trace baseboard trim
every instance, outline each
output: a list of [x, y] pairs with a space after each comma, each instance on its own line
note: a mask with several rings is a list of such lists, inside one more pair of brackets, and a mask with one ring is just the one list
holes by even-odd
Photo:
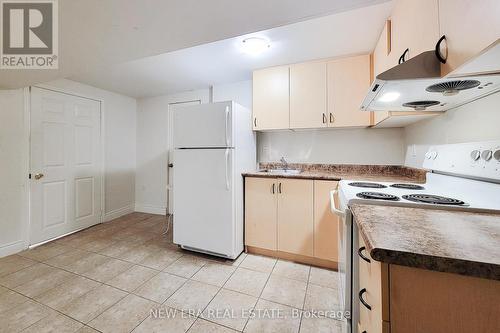
[[318, 267], [327, 268], [333, 270], [338, 270], [338, 262], [323, 259], [290, 253], [285, 252], [266, 249], [250, 246], [245, 246], [245, 252], [248, 253], [266, 256], [295, 262], [309, 265]]
[[14, 242], [0, 246], [0, 257], [2, 257], [14, 254], [22, 251], [23, 250], [28, 248], [28, 247], [24, 240], [20, 240], [15, 242]]
[[137, 204], [136, 202], [135, 207], [135, 211], [138, 212], [153, 214], [160, 215], [166, 215], [166, 208], [165, 206], [159, 207], [161, 206], [156, 206], [145, 204]]
[[130, 205], [116, 209], [106, 213], [104, 217], [103, 222], [107, 222], [120, 217], [131, 213], [134, 212], [134, 204], [130, 204]]

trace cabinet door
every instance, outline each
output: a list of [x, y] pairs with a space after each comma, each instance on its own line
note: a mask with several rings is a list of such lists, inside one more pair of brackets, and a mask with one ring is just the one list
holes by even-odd
[[409, 53], [405, 58], [406, 60], [426, 51], [433, 50], [439, 38], [438, 0], [396, 0], [391, 17], [392, 35], [392, 51], [395, 55], [391, 58], [393, 62], [390, 67], [396, 66], [399, 58], [408, 47]]
[[389, 57], [391, 53], [391, 21], [387, 20], [383, 30], [380, 36], [373, 53], [373, 65], [374, 77], [392, 67], [389, 61]]
[[327, 95], [326, 62], [311, 62], [309, 63], [295, 64], [290, 67], [290, 128], [318, 128], [327, 126], [326, 111]]
[[289, 66], [281, 66], [259, 70], [253, 72], [253, 130], [289, 129]]
[[272, 250], [277, 250], [277, 197], [276, 193], [277, 189], [276, 183], [276, 179], [270, 178], [245, 178], [245, 245], [257, 247]]
[[290, 253], [308, 256], [313, 256], [313, 180], [285, 179], [278, 179], [278, 250]]
[[330, 211], [330, 191], [337, 189], [338, 182], [334, 181], [323, 181], [315, 180], [314, 183], [314, 257], [338, 262], [338, 228], [339, 220], [337, 216]]
[[329, 61], [328, 66], [328, 127], [361, 127], [370, 125], [370, 112], [360, 111], [361, 104], [370, 86], [370, 59], [369, 55], [364, 55]]
[[448, 56], [446, 64], [442, 64], [442, 74], [444, 75], [454, 70], [494, 42], [500, 37], [500, 1], [496, 0], [439, 0], [439, 15], [441, 34], [446, 36], [448, 48]]

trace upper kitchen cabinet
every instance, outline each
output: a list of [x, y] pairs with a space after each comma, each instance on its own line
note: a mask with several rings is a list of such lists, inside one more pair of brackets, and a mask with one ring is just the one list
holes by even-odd
[[306, 63], [295, 64], [290, 66], [290, 128], [294, 129], [313, 128], [327, 127], [327, 67], [326, 62], [308, 62]]
[[496, 0], [439, 0], [439, 12], [440, 34], [446, 36], [446, 42], [448, 50], [448, 55], [446, 63], [441, 66], [442, 75], [446, 75], [453, 71], [494, 42], [500, 37], [500, 1]]
[[370, 112], [360, 111], [360, 106], [365, 95], [370, 86], [370, 55], [358, 56], [338, 59], [328, 62], [328, 69], [327, 73], [328, 79], [328, 127], [366, 127], [371, 125]]
[[289, 129], [289, 65], [253, 71], [253, 130]]
[[[404, 54], [404, 61], [414, 57], [425, 51], [434, 50], [436, 44], [439, 39], [439, 21], [438, 0], [396, 0], [393, 11], [391, 15], [391, 34], [392, 38], [391, 45], [391, 52], [393, 54], [389, 68], [396, 66], [400, 57]], [[449, 2], [456, 2], [452, 0]]]

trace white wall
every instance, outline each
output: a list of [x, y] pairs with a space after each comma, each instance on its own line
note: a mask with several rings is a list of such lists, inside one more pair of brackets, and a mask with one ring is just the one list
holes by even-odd
[[480, 141], [496, 140], [500, 140], [500, 92], [449, 111], [439, 116], [412, 125], [405, 128], [404, 135], [406, 155], [405, 160], [405, 165], [416, 167], [422, 167], [425, 153], [431, 145]]
[[27, 150], [28, 144], [24, 106], [24, 98], [23, 89], [17, 90], [0, 90], [0, 205], [0, 257], [19, 251], [27, 246], [27, 193], [26, 189], [27, 181]]
[[132, 98], [69, 80], [56, 80], [41, 85], [66, 92], [103, 101], [105, 139], [105, 214], [105, 220], [109, 220], [133, 211], [135, 202], [136, 139], [137, 101]]

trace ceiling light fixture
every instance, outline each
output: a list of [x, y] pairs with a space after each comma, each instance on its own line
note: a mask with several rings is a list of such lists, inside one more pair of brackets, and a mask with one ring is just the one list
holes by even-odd
[[270, 43], [267, 39], [259, 37], [249, 37], [251, 38], [247, 38], [242, 41], [242, 51], [250, 55], [259, 55], [270, 47]]
[[384, 93], [378, 100], [380, 102], [385, 102], [383, 103], [392, 102], [396, 100], [400, 97], [400, 93], [398, 92], [386, 92], [388, 93]]

